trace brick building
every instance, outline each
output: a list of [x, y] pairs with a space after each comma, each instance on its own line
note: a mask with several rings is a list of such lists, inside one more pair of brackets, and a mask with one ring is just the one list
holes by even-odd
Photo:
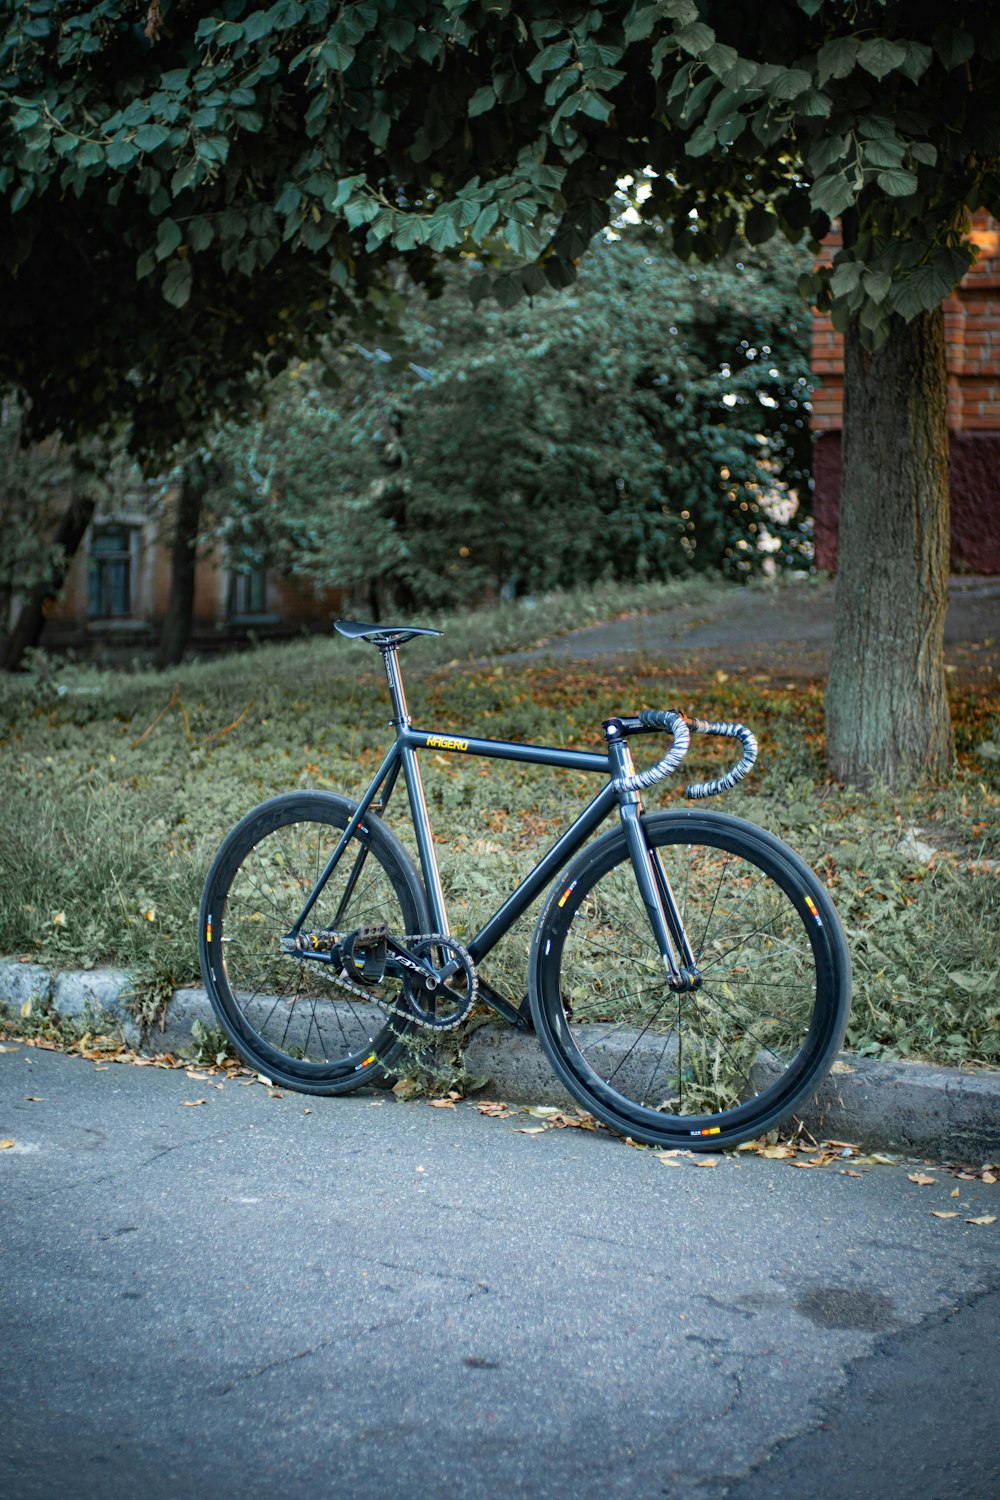
[[[972, 237], [979, 248], [979, 258], [945, 306], [949, 388], [948, 421], [951, 438], [951, 541], [953, 570], [1000, 575], [1000, 224], [983, 212], [975, 217]], [[834, 330], [827, 314], [814, 313], [812, 331], [812, 371], [818, 383], [813, 398], [816, 566], [831, 571], [836, 570], [843, 391], [843, 337]], [[839, 246], [839, 236], [831, 236], [825, 244], [825, 257], [831, 261]]]
[[[47, 613], [43, 645], [50, 649], [71, 648], [111, 659], [148, 656], [156, 647], [171, 588], [171, 549], [163, 540], [163, 521], [139, 495], [132, 511], [127, 504], [112, 516], [97, 515], [74, 561], [61, 595]], [[203, 652], [249, 639], [274, 639], [327, 629], [340, 598], [339, 592], [319, 593], [300, 581], [291, 582], [263, 567], [247, 574], [228, 567], [224, 547], [198, 557], [190, 649]]]

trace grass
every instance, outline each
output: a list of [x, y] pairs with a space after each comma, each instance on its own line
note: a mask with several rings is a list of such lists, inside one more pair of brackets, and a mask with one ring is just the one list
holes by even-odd
[[[196, 913], [205, 870], [222, 835], [254, 802], [299, 785], [360, 792], [387, 742], [389, 713], [377, 657], [367, 648], [324, 638], [186, 666], [172, 675], [107, 673], [45, 664], [31, 677], [0, 685], [0, 784], [6, 813], [0, 829], [0, 954], [35, 958], [56, 968], [113, 963], [138, 975], [140, 1000], [197, 980]], [[619, 670], [534, 663], [467, 665], [588, 620], [677, 600], [707, 600], [723, 586], [704, 584], [559, 597], [529, 609], [507, 606], [456, 621], [442, 638], [406, 647], [407, 685], [415, 722], [506, 738], [599, 747], [601, 718], [647, 704], [693, 708], [706, 717], [740, 717], [762, 740], [759, 767], [745, 786], [716, 805], [768, 826], [795, 846], [828, 883], [848, 932], [855, 969], [855, 1003], [849, 1041], [862, 1054], [1000, 1065], [1000, 876], [1000, 775], [988, 747], [1000, 741], [1000, 702], [983, 693], [957, 692], [953, 702], [960, 768], [950, 780], [865, 797], [828, 783], [824, 773], [821, 688], [687, 673], [638, 659], [628, 683]], [[454, 927], [470, 934], [597, 788], [593, 777], [429, 753], [421, 761]], [[488, 960], [488, 978], [520, 996], [531, 914]], [[709, 774], [728, 757], [722, 744], [700, 740], [689, 759], [697, 774]], [[921, 864], [905, 834], [914, 826], [935, 856]], [[651, 797], [650, 806], [670, 804], [682, 795], [677, 787]], [[453, 665], [458, 639], [464, 664]]]

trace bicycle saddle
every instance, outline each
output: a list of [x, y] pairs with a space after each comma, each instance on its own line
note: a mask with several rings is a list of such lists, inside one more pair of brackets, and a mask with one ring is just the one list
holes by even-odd
[[442, 632], [433, 628], [404, 625], [384, 625], [348, 620], [335, 621], [334, 629], [348, 640], [363, 639], [379, 646], [398, 645], [416, 636], [439, 636]]

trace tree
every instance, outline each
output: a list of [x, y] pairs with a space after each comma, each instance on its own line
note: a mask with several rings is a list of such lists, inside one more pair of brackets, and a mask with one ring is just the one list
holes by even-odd
[[792, 284], [803, 258], [780, 244], [750, 252], [743, 261], [693, 272], [664, 247], [662, 234], [622, 225], [620, 238], [595, 245], [571, 290], [546, 293], [505, 312], [487, 303], [472, 309], [467, 290], [472, 267], [455, 266], [438, 298], [411, 295], [389, 348], [349, 345], [273, 381], [263, 416], [228, 426], [211, 445], [218, 476], [209, 498], [232, 565], [268, 565], [355, 593], [360, 608], [433, 609], [607, 579], [665, 579], [694, 568], [743, 577], [763, 568], [808, 565], [808, 316]]
[[[969, 205], [1000, 208], [1000, 22], [992, 7], [956, 0], [944, 12], [929, 0], [774, 0], [764, 8], [723, 0], [636, 0], [636, 4], [439, 0], [281, 0], [265, 9], [251, 0], [72, 3], [31, 0], [0, 25], [0, 190], [9, 196], [0, 255], [18, 316], [37, 328], [56, 300], [66, 336], [11, 339], [0, 357], [0, 377], [24, 383], [41, 423], [130, 412], [144, 442], [205, 417], [256, 357], [283, 358], [316, 334], [332, 277], [334, 310], [375, 305], [392, 256], [406, 255], [421, 275], [429, 260], [499, 236], [521, 261], [482, 280], [503, 303], [567, 279], [607, 215], [616, 180], [652, 169], [642, 213], [666, 218], [681, 252], [710, 260], [740, 238], [759, 244], [778, 231], [817, 242], [839, 215], [849, 230], [831, 273], [807, 279], [806, 292], [829, 302], [857, 355], [848, 358], [856, 389], [846, 408], [840, 620], [829, 697], [830, 762], [838, 774], [864, 778], [947, 762], [951, 748], [941, 680], [942, 547], [917, 555], [916, 540], [945, 524], [943, 422], [930, 416], [942, 384], [929, 373], [941, 347], [932, 330], [941, 302], [974, 256], [966, 235]], [[875, 425], [877, 454], [893, 450], [892, 434], [920, 428], [935, 458], [932, 484], [915, 491], [899, 473], [877, 470], [856, 439], [863, 411]], [[857, 528], [883, 508], [907, 521], [903, 556], [865, 545]], [[859, 631], [880, 594], [894, 599], [898, 626], [874, 651]], [[908, 347], [922, 358], [908, 389], [885, 386], [880, 360], [901, 372]], [[134, 271], [141, 280], [133, 308], [119, 294]], [[911, 440], [904, 476], [918, 464]]]

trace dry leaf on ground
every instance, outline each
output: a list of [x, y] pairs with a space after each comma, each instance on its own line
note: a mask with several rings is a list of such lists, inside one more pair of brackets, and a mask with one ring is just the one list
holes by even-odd
[[921, 1172], [907, 1174], [908, 1180], [920, 1186], [937, 1185], [938, 1179], [934, 1177]]
[[203, 1099], [191, 1100], [182, 1100], [182, 1107], [197, 1107], [206, 1103], [207, 1099], [201, 1098]]

